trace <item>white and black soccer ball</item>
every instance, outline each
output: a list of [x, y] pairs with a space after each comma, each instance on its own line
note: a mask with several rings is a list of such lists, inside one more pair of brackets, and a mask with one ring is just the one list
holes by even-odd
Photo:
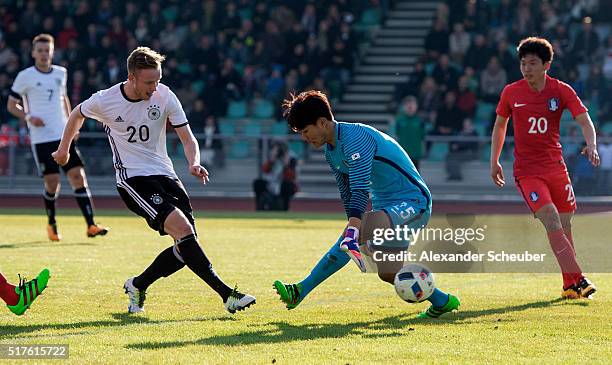
[[435, 288], [434, 275], [428, 268], [422, 265], [413, 263], [405, 266], [396, 274], [394, 281], [394, 287], [399, 297], [403, 300], [410, 303], [416, 303], [421, 302], [429, 298], [432, 294]]

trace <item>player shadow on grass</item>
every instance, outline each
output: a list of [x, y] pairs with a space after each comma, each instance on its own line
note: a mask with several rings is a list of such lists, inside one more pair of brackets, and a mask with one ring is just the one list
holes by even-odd
[[40, 248], [47, 247], [57, 247], [80, 246], [95, 246], [96, 244], [92, 242], [85, 242], [63, 243], [54, 243], [47, 240], [37, 241], [22, 242], [6, 244], [0, 243], [0, 249], [14, 249], [30, 247], [31, 249], [31, 245], [35, 245]]
[[[42, 324], [8, 325], [0, 325], [0, 340], [10, 338], [18, 337], [23, 334], [29, 334], [41, 330], [62, 330], [104, 327], [116, 327], [137, 324], [159, 324], [174, 323], [191, 322], [214, 321], [233, 321], [237, 319], [223, 315], [218, 315], [207, 317], [200, 317], [166, 320], [154, 320], [142, 315], [136, 315], [123, 312], [110, 313], [114, 320], [106, 320], [92, 321]], [[62, 335], [68, 335], [63, 332]]]
[[[519, 305], [488, 309], [484, 310], [462, 311], [436, 319], [421, 319], [415, 318], [414, 314], [402, 314], [371, 321], [359, 321], [351, 323], [335, 323], [295, 325], [287, 322], [270, 322], [260, 325], [266, 327], [274, 326], [272, 329], [266, 328], [259, 330], [249, 330], [233, 335], [205, 337], [197, 340], [189, 341], [147, 342], [129, 344], [125, 348], [139, 350], [174, 348], [195, 345], [212, 345], [239, 346], [256, 344], [281, 343], [292, 341], [300, 341], [324, 338], [339, 338], [351, 335], [361, 335], [365, 338], [383, 338], [405, 336], [415, 330], [414, 325], [425, 325], [434, 326], [438, 324], [459, 323], [467, 319], [484, 316], [553, 306], [565, 302], [562, 298], [552, 300], [535, 302]], [[568, 301], [567, 304], [580, 305], [584, 306], [589, 304], [583, 301]], [[378, 331], [386, 332], [375, 333]]]

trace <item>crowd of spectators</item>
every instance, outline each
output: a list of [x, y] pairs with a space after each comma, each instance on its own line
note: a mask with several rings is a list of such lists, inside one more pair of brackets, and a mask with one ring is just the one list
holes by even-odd
[[[430, 31], [425, 38], [425, 54], [416, 64], [407, 83], [398, 87], [395, 98], [398, 102], [397, 128], [406, 118], [406, 104], [413, 102], [416, 97], [418, 111], [416, 120], [423, 125], [429, 135], [455, 136], [460, 135], [488, 135], [491, 131], [495, 108], [504, 85], [522, 78], [515, 48], [521, 39], [534, 35], [543, 36], [552, 42], [555, 54], [549, 74], [570, 84], [586, 104], [597, 127], [604, 130], [601, 136], [606, 136], [612, 124], [612, 100], [606, 95], [612, 88], [612, 3], [608, 1], [590, 0], [497, 0], [493, 1], [475, 0], [462, 0], [439, 3]], [[447, 171], [450, 181], [461, 178], [452, 168]], [[450, 145], [448, 150], [461, 149], [471, 151], [473, 147]]]
[[[224, 117], [229, 103], [235, 101], [267, 100], [275, 107], [272, 117], [277, 117], [279, 101], [291, 91], [313, 86], [338, 92], [350, 76], [359, 36], [354, 27], [359, 23], [364, 9], [381, 17], [383, 7], [379, 0], [274, 1], [266, 0], [203, 0], [101, 1], [54, 0], [47, 2], [28, 0], [4, 2], [0, 9], [0, 104], [5, 105], [13, 79], [20, 70], [31, 65], [31, 40], [37, 33], [50, 33], [56, 38], [54, 63], [69, 69], [68, 94], [73, 106], [82, 101], [98, 90], [108, 87], [126, 78], [125, 60], [130, 51], [140, 45], [150, 46], [166, 55], [162, 82], [172, 87], [182, 102], [196, 132], [203, 132], [207, 116]], [[3, 106], [0, 110], [0, 124], [7, 124], [12, 118]], [[87, 123], [84, 130], [97, 130], [96, 123]], [[19, 127], [12, 121], [11, 128]]]

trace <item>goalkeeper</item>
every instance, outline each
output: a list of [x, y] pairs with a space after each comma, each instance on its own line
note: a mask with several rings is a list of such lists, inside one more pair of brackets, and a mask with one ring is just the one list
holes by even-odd
[[[284, 101], [284, 116], [292, 130], [299, 133], [305, 141], [316, 148], [324, 147], [326, 160], [335, 176], [348, 220], [348, 224], [339, 239], [321, 259], [305, 279], [296, 284], [286, 284], [278, 280], [274, 282], [274, 287], [289, 310], [293, 309], [317, 286], [344, 266], [352, 259], [362, 272], [366, 272], [366, 259], [359, 247], [360, 230], [369, 235], [373, 226], [384, 228], [407, 225], [413, 229], [424, 227], [430, 218], [432, 204], [430, 192], [407, 154], [394, 139], [367, 125], [356, 123], [344, 123], [335, 121], [326, 95], [318, 91], [305, 91]], [[442, 314], [458, 309], [460, 302], [456, 297], [436, 289], [428, 299], [431, 303], [430, 308], [418, 316], [424, 318], [438, 317]], [[380, 279], [391, 284], [403, 263], [376, 263]], [[389, 247], [378, 247], [379, 250], [406, 250], [409, 243], [404, 241]], [[373, 211], [364, 215], [371, 191]]]

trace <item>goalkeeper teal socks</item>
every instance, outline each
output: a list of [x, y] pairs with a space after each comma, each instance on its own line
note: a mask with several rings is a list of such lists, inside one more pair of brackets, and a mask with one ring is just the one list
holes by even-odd
[[437, 288], [436, 288], [432, 294], [427, 300], [436, 308], [440, 308], [446, 305], [449, 299], [449, 295]]
[[325, 280], [347, 264], [350, 259], [346, 253], [340, 250], [339, 244], [344, 237], [341, 237], [320, 260], [313, 269], [308, 277], [307, 277], [298, 284], [301, 285], [300, 295], [301, 299], [305, 298], [311, 291]]

